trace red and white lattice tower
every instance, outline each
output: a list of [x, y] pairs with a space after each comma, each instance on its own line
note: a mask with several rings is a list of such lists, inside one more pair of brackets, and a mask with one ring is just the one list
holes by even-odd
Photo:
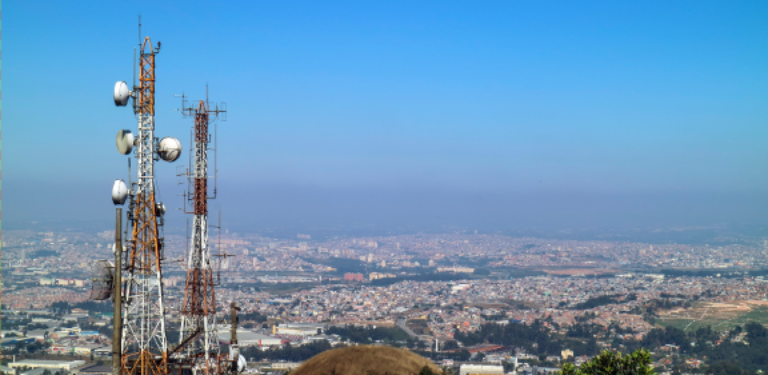
[[209, 175], [208, 153], [211, 137], [209, 130], [209, 119], [216, 118], [227, 111], [218, 107], [211, 109], [207, 100], [200, 100], [196, 107], [187, 106], [186, 100], [182, 99], [182, 114], [194, 117], [194, 124], [191, 154], [192, 158], [190, 169], [186, 173], [191, 190], [186, 199], [192, 211], [184, 211], [193, 215], [193, 220], [187, 267], [184, 301], [181, 310], [181, 331], [179, 347], [183, 349], [178, 352], [183, 361], [193, 364], [192, 369], [196, 374], [210, 375], [227, 371], [226, 365], [227, 355], [221, 355], [217, 337], [216, 310], [216, 300], [214, 284], [214, 278], [209, 241], [208, 200], [215, 198], [216, 190], [214, 186], [213, 194], [209, 195], [208, 180], [216, 177]]
[[169, 350], [166, 332], [166, 311], [163, 292], [163, 278], [162, 265], [164, 258], [162, 229], [165, 206], [156, 200], [155, 192], [154, 165], [155, 160], [175, 161], [182, 151], [178, 139], [167, 137], [160, 140], [155, 137], [155, 57], [159, 53], [160, 42], [155, 49], [147, 36], [140, 44], [139, 65], [139, 84], [129, 91], [125, 82], [119, 82], [115, 87], [115, 104], [123, 107], [133, 98], [133, 108], [138, 120], [138, 132], [135, 139], [128, 129], [118, 133], [118, 151], [127, 155], [134, 149], [137, 163], [137, 181], [130, 186], [127, 237], [124, 257], [121, 295], [116, 297], [121, 299], [122, 321], [120, 353], [121, 373], [125, 375], [164, 375], [169, 373]]

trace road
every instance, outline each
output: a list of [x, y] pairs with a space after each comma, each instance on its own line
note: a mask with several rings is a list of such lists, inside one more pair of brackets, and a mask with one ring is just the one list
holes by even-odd
[[419, 338], [419, 335], [418, 335], [409, 328], [406, 325], [406, 319], [398, 319], [397, 322], [397, 326], [406, 332], [410, 337], [415, 338]]
[[398, 319], [396, 324], [400, 328], [406, 332], [411, 338], [415, 338], [424, 341], [428, 343], [432, 342], [435, 338], [433, 336], [425, 335], [418, 335], [409, 328], [406, 325], [406, 319]]

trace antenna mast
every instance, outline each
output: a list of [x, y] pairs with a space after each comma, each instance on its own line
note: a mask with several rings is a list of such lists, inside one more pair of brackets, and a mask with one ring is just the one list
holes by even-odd
[[[175, 350], [186, 362], [191, 364], [193, 371], [209, 375], [223, 372], [227, 370], [225, 363], [227, 356], [221, 355], [217, 337], [216, 304], [213, 269], [211, 261], [211, 252], [209, 244], [208, 200], [216, 198], [208, 194], [208, 179], [213, 178], [209, 173], [208, 162], [209, 145], [211, 141], [209, 130], [210, 117], [216, 118], [226, 111], [218, 108], [210, 109], [206, 91], [206, 100], [200, 100], [196, 107], [188, 106], [184, 95], [182, 95], [182, 115], [194, 117], [194, 126], [191, 153], [193, 157], [191, 169], [184, 173], [191, 189], [191, 194], [186, 194], [185, 212], [193, 215], [192, 231], [188, 258], [184, 302], [182, 306], [182, 315], [180, 344]], [[191, 211], [186, 210], [187, 204], [191, 205]]]
[[131, 199], [131, 205], [135, 207], [129, 218], [132, 228], [126, 267], [125, 293], [121, 358], [123, 374], [155, 375], [168, 373], [168, 345], [166, 333], [165, 308], [162, 284], [163, 279], [161, 263], [163, 242], [158, 217], [163, 214], [162, 204], [155, 201], [154, 168], [156, 140], [154, 135], [155, 93], [155, 57], [160, 50], [160, 42], [155, 50], [149, 37], [145, 37], [139, 53], [139, 86], [134, 88], [135, 113], [138, 119], [138, 135], [135, 141], [138, 177]]
[[168, 136], [159, 141], [155, 136], [155, 58], [160, 49], [160, 41], [154, 48], [149, 37], [145, 37], [139, 48], [138, 64], [139, 70], [139, 85], [132, 84], [132, 91], [124, 81], [117, 82], [114, 91], [115, 106], [126, 106], [129, 100], [133, 99], [133, 108], [138, 124], [138, 132], [135, 138], [130, 130], [119, 130], [116, 141], [118, 150], [122, 155], [130, 155], [134, 149], [137, 162], [137, 180], [133, 184], [129, 176], [130, 188], [121, 180], [116, 181], [113, 190], [113, 204], [123, 205], [128, 198], [126, 237], [127, 250], [116, 244], [117, 256], [125, 258], [125, 262], [116, 262], [116, 276], [123, 272], [124, 277], [114, 281], [123, 285], [115, 288], [114, 294], [120, 306], [116, 309], [116, 318], [121, 317], [122, 321], [119, 350], [120, 372], [125, 375], [165, 375], [169, 373], [168, 346], [166, 331], [166, 312], [164, 299], [162, 264], [164, 260], [164, 248], [162, 229], [165, 206], [155, 199], [154, 160], [175, 161], [181, 153], [181, 146], [177, 139]]

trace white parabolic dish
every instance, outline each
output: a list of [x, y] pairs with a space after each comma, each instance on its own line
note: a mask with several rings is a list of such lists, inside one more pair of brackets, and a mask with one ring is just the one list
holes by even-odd
[[113, 185], [112, 192], [112, 200], [115, 205], [123, 205], [125, 202], [128, 195], [128, 188], [123, 180], [116, 180]]
[[134, 137], [132, 133], [128, 130], [119, 130], [116, 139], [116, 145], [118, 150], [120, 154], [127, 155], [131, 153], [134, 143]]
[[238, 371], [241, 372], [246, 368], [247, 364], [247, 362], [244, 356], [240, 355], [239, 354], [238, 361]]
[[114, 97], [115, 105], [118, 106], [126, 106], [130, 97], [131, 97], [131, 92], [128, 87], [126, 82], [122, 81], [118, 81], [115, 85], [113, 97]]
[[165, 137], [160, 140], [158, 149], [158, 153], [161, 159], [168, 162], [174, 162], [180, 157], [182, 149], [181, 143], [178, 139], [171, 137]]

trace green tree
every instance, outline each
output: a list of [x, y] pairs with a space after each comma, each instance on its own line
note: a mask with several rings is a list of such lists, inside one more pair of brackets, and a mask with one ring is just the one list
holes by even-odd
[[570, 363], [564, 364], [561, 375], [655, 375], [655, 373], [650, 365], [652, 362], [650, 352], [644, 349], [640, 349], [631, 354], [623, 356], [619, 353], [615, 353], [604, 351], [590, 361], [585, 363], [578, 367]]
[[443, 350], [451, 350], [459, 348], [457, 341], [453, 340], [448, 340], [450, 341], [445, 341], [442, 347]]

